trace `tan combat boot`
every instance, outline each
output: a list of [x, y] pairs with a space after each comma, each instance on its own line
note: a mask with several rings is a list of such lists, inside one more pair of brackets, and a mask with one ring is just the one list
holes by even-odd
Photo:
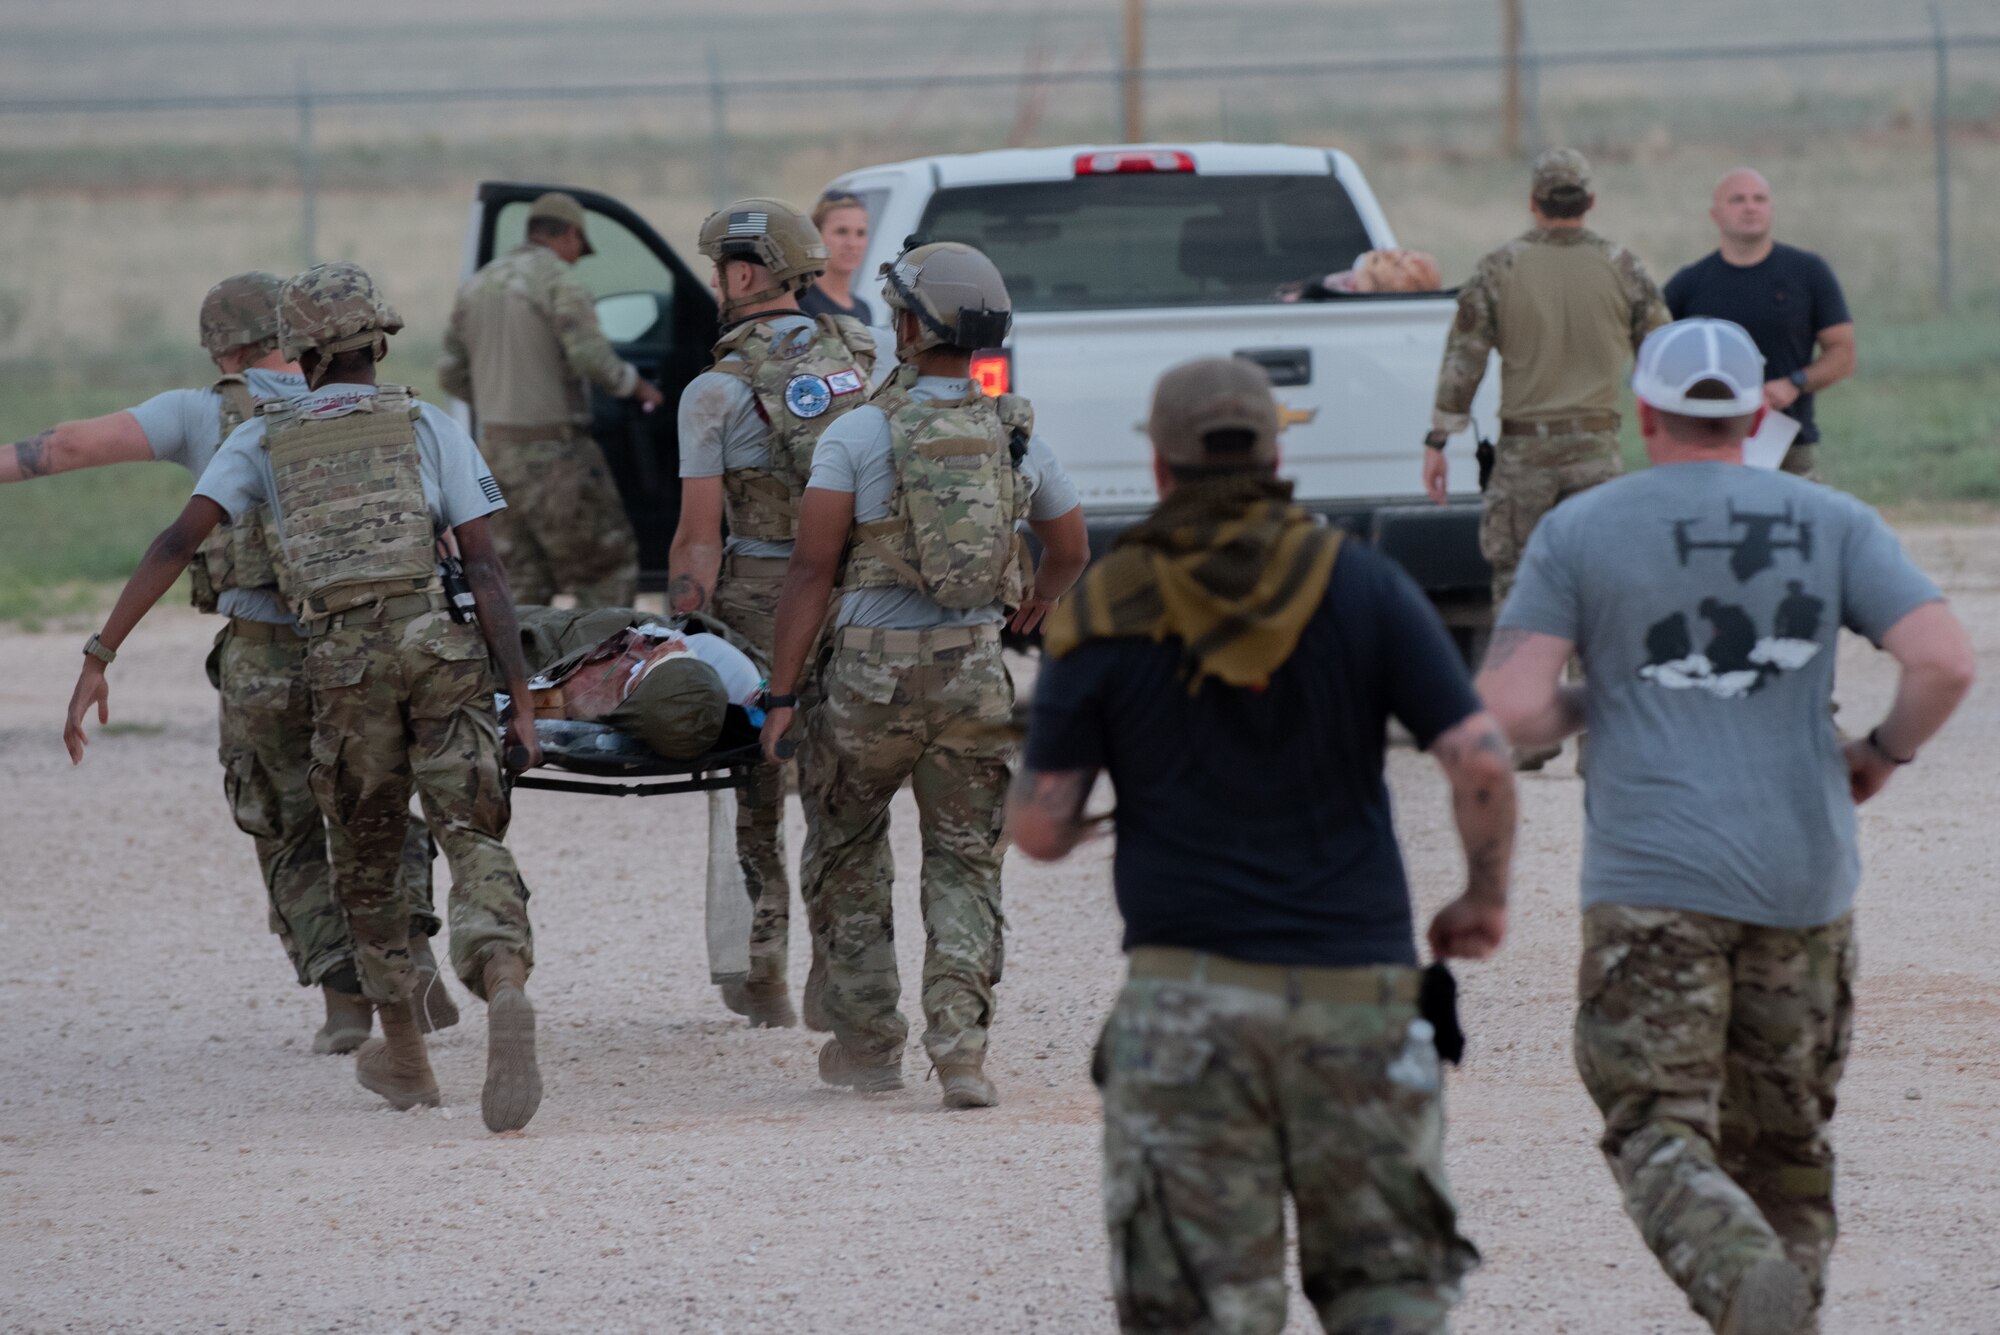
[[747, 1016], [751, 1013], [747, 993], [747, 984], [741, 977], [718, 985], [719, 995], [727, 1010], [740, 1016]]
[[855, 1056], [836, 1038], [832, 1038], [821, 1048], [818, 1059], [820, 1077], [824, 1083], [852, 1088], [862, 1093], [878, 1093], [899, 1090], [904, 1087], [900, 1067], [900, 1051], [884, 1062], [865, 1063]]
[[1802, 1335], [1812, 1314], [1811, 1290], [1805, 1276], [1786, 1257], [1774, 1256], [1757, 1261], [1747, 1268], [1739, 1281], [1719, 1330], [1720, 1335]]
[[311, 1050], [317, 1054], [344, 1054], [354, 1051], [369, 1039], [372, 1025], [373, 1007], [365, 998], [356, 993], [344, 991], [329, 984], [322, 984], [325, 1009], [325, 1021], [314, 1037]]
[[809, 1030], [825, 1033], [831, 1032], [832, 1026], [826, 1003], [827, 979], [822, 953], [815, 947], [802, 996], [803, 1020]]
[[412, 999], [420, 1031], [427, 1033], [451, 1027], [459, 1023], [460, 1014], [443, 979], [428, 936], [413, 921], [409, 933], [409, 946], [416, 973], [416, 984]]
[[530, 1121], [541, 1103], [543, 1087], [535, 1056], [536, 1013], [525, 993], [527, 964], [512, 952], [496, 951], [486, 962], [483, 978], [488, 1005], [488, 1063], [480, 1108], [487, 1128], [495, 1132], [518, 1130]]
[[404, 1110], [418, 1106], [438, 1106], [442, 1099], [411, 1004], [407, 1002], [381, 1004], [377, 1008], [385, 1037], [368, 1041], [357, 1053], [356, 1078], [363, 1087], [384, 1097], [395, 1109]]
[[795, 1027], [798, 1023], [798, 1017], [791, 1003], [786, 982], [781, 979], [774, 982], [752, 980], [745, 984], [744, 994], [751, 1027]]
[[946, 1109], [958, 1110], [998, 1106], [997, 1088], [983, 1073], [983, 1053], [938, 1064], [936, 1068], [941, 1081], [942, 1103]]

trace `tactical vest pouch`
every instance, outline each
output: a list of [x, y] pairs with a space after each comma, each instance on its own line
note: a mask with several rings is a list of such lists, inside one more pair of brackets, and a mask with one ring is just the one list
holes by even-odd
[[[192, 605], [199, 611], [213, 613], [219, 610], [220, 595], [227, 590], [239, 587], [257, 587], [275, 583], [275, 577], [259, 580], [244, 580], [240, 567], [235, 524], [218, 526], [202, 543], [189, 567]], [[221, 376], [212, 386], [220, 398], [219, 446], [236, 428], [255, 414], [256, 405], [242, 374]]]
[[302, 418], [291, 405], [265, 406], [266, 440], [276, 484], [279, 511], [284, 517], [283, 560], [291, 575], [293, 602], [303, 620], [373, 602], [383, 589], [402, 591], [430, 587], [436, 580], [433, 524], [423, 492], [414, 422], [419, 412], [405, 389], [386, 387], [339, 416]]

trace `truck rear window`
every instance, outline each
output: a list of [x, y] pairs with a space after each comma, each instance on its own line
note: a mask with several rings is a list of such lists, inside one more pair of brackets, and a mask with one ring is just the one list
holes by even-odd
[[979, 247], [1000, 267], [1017, 311], [1051, 311], [1274, 303], [1281, 285], [1346, 267], [1371, 245], [1364, 226], [1340, 182], [1332, 176], [1214, 176], [1136, 173], [942, 189], [931, 198], [920, 233], [928, 240], [957, 240]]

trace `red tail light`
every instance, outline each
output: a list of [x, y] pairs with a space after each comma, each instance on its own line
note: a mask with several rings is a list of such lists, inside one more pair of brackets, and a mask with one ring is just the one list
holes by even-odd
[[1005, 349], [994, 349], [976, 353], [970, 361], [970, 377], [987, 397], [995, 397], [1009, 392], [1011, 384], [1011, 353]]
[[1110, 151], [1079, 154], [1074, 160], [1074, 175], [1079, 176], [1131, 173], [1192, 173], [1197, 169], [1190, 153], [1172, 150], [1149, 150], [1145, 151]]

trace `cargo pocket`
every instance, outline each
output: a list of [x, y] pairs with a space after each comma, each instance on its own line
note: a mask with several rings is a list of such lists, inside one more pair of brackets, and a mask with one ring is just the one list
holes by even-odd
[[861, 704], [887, 705], [895, 702], [902, 675], [894, 668], [871, 657], [849, 652], [834, 654], [824, 678], [827, 701], [834, 706]]
[[406, 636], [405, 644], [435, 660], [423, 668], [412, 685], [408, 708], [412, 718], [446, 719], [466, 707], [490, 711], [497, 680], [491, 666], [488, 646], [477, 626], [452, 621], [446, 613], [436, 613]]
[[268, 772], [254, 752], [242, 750], [229, 752], [223, 756], [226, 795], [236, 824], [240, 830], [256, 839], [279, 839], [283, 833], [279, 796]]
[[204, 666], [207, 679], [213, 688], [221, 690], [221, 665], [225, 646], [229, 636], [229, 629], [226, 625], [215, 638], [210, 652], [206, 658]]
[[1123, 1156], [1118, 1164], [1107, 1164], [1104, 1186], [1112, 1287], [1122, 1328], [1171, 1331], [1206, 1329], [1211, 1315], [1202, 1279], [1181, 1235], [1183, 1228], [1150, 1152], [1141, 1151]]
[[1369, 1160], [1376, 1193], [1402, 1227], [1380, 1232], [1379, 1247], [1362, 1246], [1346, 1255], [1345, 1262], [1369, 1273], [1369, 1279], [1378, 1284], [1455, 1283], [1479, 1263], [1479, 1251], [1457, 1228], [1457, 1207], [1439, 1167], [1407, 1156]]

